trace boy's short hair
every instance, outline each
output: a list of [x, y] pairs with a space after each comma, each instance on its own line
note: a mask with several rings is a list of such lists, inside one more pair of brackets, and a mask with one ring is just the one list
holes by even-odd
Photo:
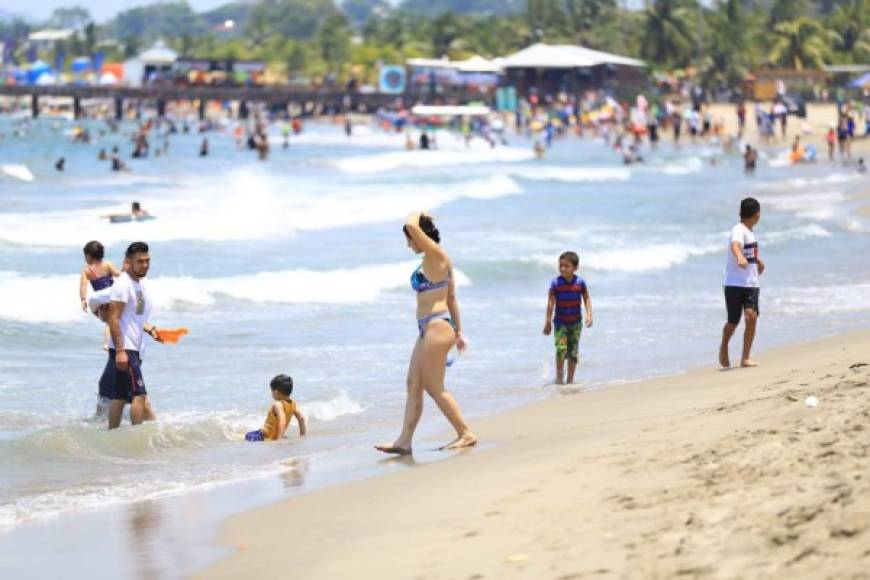
[[132, 202], [131, 206], [133, 211], [139, 211], [141, 210], [141, 206], [139, 202]]
[[574, 267], [579, 267], [579, 258], [578, 254], [572, 251], [566, 251], [559, 256], [559, 260], [566, 260], [570, 262]]
[[740, 211], [740, 219], [747, 219], [751, 218], [761, 211], [760, 203], [755, 198], [749, 197], [741, 200]]
[[279, 374], [272, 379], [270, 383], [270, 388], [273, 390], [277, 390], [285, 396], [292, 394], [293, 388], [293, 379], [289, 375]]
[[100, 260], [102, 260], [104, 257], [105, 250], [103, 245], [98, 241], [94, 240], [89, 242], [84, 246], [83, 251], [85, 256]]
[[133, 256], [139, 253], [149, 253], [149, 247], [146, 242], [137, 241], [139, 242], [134, 242], [129, 245], [125, 253], [125, 257], [130, 260]]

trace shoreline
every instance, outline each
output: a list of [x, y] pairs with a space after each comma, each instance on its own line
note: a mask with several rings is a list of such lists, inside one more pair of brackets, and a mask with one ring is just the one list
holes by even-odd
[[[294, 561], [294, 576], [313, 578], [363, 576], [388, 578], [595, 577], [762, 577], [781, 572], [800, 577], [864, 571], [870, 563], [870, 550], [859, 549], [870, 509], [870, 494], [855, 493], [870, 484], [859, 476], [869, 465], [870, 437], [860, 424], [860, 400], [870, 403], [870, 366], [851, 366], [870, 362], [870, 331], [859, 331], [763, 351], [758, 356], [761, 368], [720, 371], [708, 366], [677, 374], [554, 398], [476, 421], [475, 429], [484, 446], [444, 461], [322, 488], [233, 516], [223, 523], [220, 544], [235, 552], [195, 576], [213, 578], [257, 574], [272, 578], [283, 562]], [[384, 462], [413, 466], [413, 459], [373, 457]], [[811, 393], [821, 400], [816, 409], [803, 405]]]

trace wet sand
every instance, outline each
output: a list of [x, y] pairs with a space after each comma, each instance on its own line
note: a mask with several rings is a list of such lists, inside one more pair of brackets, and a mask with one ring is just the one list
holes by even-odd
[[[870, 561], [870, 331], [840, 336], [761, 353], [758, 368], [721, 371], [709, 366], [676, 376], [568, 395], [477, 422], [474, 427], [487, 447], [460, 454], [451, 460], [324, 489], [233, 517], [226, 525], [221, 541], [234, 549], [234, 554], [199, 574], [205, 578], [251, 577], [440, 579], [529, 578], [867, 578]], [[417, 441], [419, 449], [434, 447], [440, 441]], [[809, 395], [819, 398], [817, 408], [804, 404]], [[372, 463], [384, 459], [372, 451]]]

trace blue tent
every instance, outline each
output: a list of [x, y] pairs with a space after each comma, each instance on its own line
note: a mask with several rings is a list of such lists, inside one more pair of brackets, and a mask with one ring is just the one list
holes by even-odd
[[862, 88], [870, 84], [870, 72], [868, 72], [855, 79], [847, 85], [851, 88]]
[[92, 64], [90, 57], [78, 57], [73, 59], [71, 65], [71, 69], [74, 74], [78, 74], [85, 73], [91, 70]]
[[38, 78], [44, 74], [51, 72], [51, 68], [45, 61], [37, 60], [31, 64], [27, 72], [27, 84], [35, 84]]

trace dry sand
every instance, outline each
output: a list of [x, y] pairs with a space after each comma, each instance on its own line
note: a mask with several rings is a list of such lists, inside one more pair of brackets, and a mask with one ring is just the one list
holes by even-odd
[[[450, 460], [313, 492], [231, 518], [221, 540], [236, 549], [233, 555], [202, 573], [203, 578], [448, 579], [530, 578], [535, 579], [624, 578], [870, 578], [870, 333], [864, 331], [760, 354], [761, 368], [719, 371], [711, 367], [676, 376], [553, 398], [540, 404], [476, 422], [476, 431], [490, 447], [459, 454]], [[809, 394], [818, 397], [820, 404], [812, 409], [803, 403]], [[372, 450], [372, 462], [383, 459]]]
[[[826, 134], [831, 123], [836, 124], [838, 117], [836, 105], [831, 103], [807, 103], [807, 115], [804, 120], [794, 116], [789, 116], [786, 137], [782, 139], [779, 122], [775, 127], [775, 138], [771, 146], [791, 147], [795, 136], [800, 135], [803, 142], [815, 145], [820, 161], [827, 161], [827, 153]], [[718, 103], [710, 105], [710, 111], [714, 118], [723, 120], [727, 133], [736, 135], [738, 130], [735, 104]], [[852, 142], [852, 155], [854, 159], [870, 156], [870, 139], [864, 137], [864, 127], [863, 118], [856, 116], [856, 137]], [[758, 146], [762, 145], [755, 122], [754, 102], [746, 102], [747, 114], [745, 130], [747, 140]], [[761, 103], [765, 111], [770, 111], [770, 103]], [[668, 134], [663, 138], [667, 140]], [[809, 129], [808, 134], [804, 129]]]

